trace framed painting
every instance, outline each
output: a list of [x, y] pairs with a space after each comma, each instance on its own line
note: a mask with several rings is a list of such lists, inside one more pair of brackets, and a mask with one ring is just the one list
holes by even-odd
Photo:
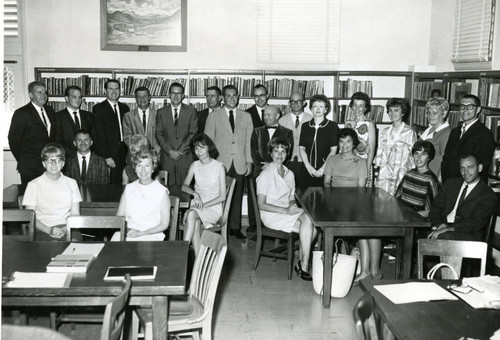
[[187, 48], [187, 0], [101, 0], [101, 50], [136, 51], [156, 51], [185, 52]]

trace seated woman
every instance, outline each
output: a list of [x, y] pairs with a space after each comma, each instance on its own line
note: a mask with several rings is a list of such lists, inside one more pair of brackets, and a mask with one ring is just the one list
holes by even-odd
[[134, 155], [146, 150], [150, 150], [149, 140], [143, 135], [139, 134], [135, 134], [130, 137], [129, 147], [129, 151], [127, 155], [127, 162], [122, 174], [122, 184], [125, 185], [132, 182], [136, 181], [138, 178], [135, 172], [135, 165], [132, 160], [132, 158]]
[[[126, 241], [163, 241], [165, 236], [163, 232], [168, 228], [170, 219], [170, 204], [169, 193], [167, 189], [157, 181], [152, 178], [152, 175], [157, 166], [157, 156], [148, 150], [145, 150], [140, 153], [133, 155], [132, 160], [138, 180], [126, 185], [118, 207], [117, 216], [124, 216], [127, 223], [127, 230]], [[113, 235], [111, 241], [120, 241], [120, 233], [118, 232]]]
[[324, 187], [363, 187], [366, 185], [367, 175], [367, 164], [365, 160], [359, 156], [357, 154], [355, 150], [360, 142], [356, 132], [352, 129], [348, 128], [340, 129], [339, 138], [339, 153], [333, 156], [328, 157], [325, 167], [324, 176]]
[[[184, 241], [192, 241], [195, 254], [196, 256], [199, 250], [201, 235], [200, 222], [205, 228], [209, 228], [219, 220], [223, 213], [222, 204], [226, 198], [226, 184], [225, 169], [223, 163], [216, 160], [219, 153], [213, 141], [206, 134], [200, 134], [195, 137], [191, 143], [192, 152], [197, 156], [198, 160], [192, 163], [182, 186], [183, 191], [193, 196], [191, 207], [186, 213], [185, 222], [186, 227], [184, 235]], [[194, 190], [189, 186], [193, 178], [195, 179], [195, 185]]]
[[301, 246], [300, 251], [300, 259], [298, 263], [294, 268], [297, 274], [304, 280], [311, 281], [312, 279], [309, 270], [309, 260], [312, 242], [316, 235], [316, 231], [310, 219], [303, 210], [296, 205], [294, 196], [295, 190], [295, 181], [293, 173], [283, 165], [291, 150], [291, 146], [288, 140], [278, 137], [274, 137], [269, 143], [268, 149], [273, 162], [266, 166], [256, 180], [257, 186], [257, 198], [260, 211], [260, 215], [263, 222], [268, 228], [288, 232], [294, 232], [299, 233]]
[[[42, 150], [41, 154], [42, 164], [46, 170], [42, 175], [28, 183], [24, 196], [22, 204], [28, 209], [34, 210], [36, 214], [36, 229], [35, 238], [37, 241], [60, 240], [65, 240], [66, 230], [66, 220], [68, 216], [75, 216], [80, 215], [80, 203], [82, 199], [77, 183], [74, 179], [64, 176], [61, 171], [65, 163], [65, 151], [63, 147], [56, 143], [48, 143]], [[74, 233], [75, 239], [82, 238], [77, 236], [80, 233]]]

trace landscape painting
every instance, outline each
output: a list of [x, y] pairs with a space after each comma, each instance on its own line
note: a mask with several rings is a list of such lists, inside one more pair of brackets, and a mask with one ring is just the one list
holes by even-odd
[[186, 51], [187, 0], [101, 0], [101, 50], [153, 51]]

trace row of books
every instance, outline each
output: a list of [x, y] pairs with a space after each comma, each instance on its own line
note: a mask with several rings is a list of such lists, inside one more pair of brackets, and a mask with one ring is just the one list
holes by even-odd
[[372, 97], [372, 81], [356, 80], [349, 78], [346, 80], [339, 81], [339, 90], [338, 94], [339, 98], [347, 98], [351, 97], [354, 93], [358, 92], [362, 92], [366, 93], [370, 97]]
[[262, 80], [257, 78], [252, 78], [246, 79], [239, 77], [231, 77], [227, 78], [219, 77], [209, 77], [207, 78], [197, 78], [191, 79], [189, 87], [189, 92], [191, 96], [205, 96], [206, 89], [211, 86], [218, 86], [222, 90], [223, 87], [227, 85], [234, 85], [238, 90], [239, 95], [243, 97], [253, 97], [253, 87], [257, 85], [262, 83]]
[[492, 131], [494, 138], [497, 143], [500, 142], [499, 140], [500, 136], [500, 115], [493, 113], [488, 113], [484, 112], [480, 115], [480, 119], [485, 125], [487, 127]]
[[500, 107], [500, 86], [499, 88], [500, 79], [492, 78], [481, 78], [479, 84], [479, 89], [481, 104], [482, 106], [495, 107]]
[[125, 78], [117, 78], [121, 86], [121, 95], [128, 96], [135, 96], [135, 90], [140, 87], [147, 87], [149, 90], [152, 96], [168, 96], [170, 85], [175, 82], [179, 83], [185, 87], [187, 82], [187, 78], [181, 78], [173, 79], [157, 77], [138, 78], [133, 76], [129, 76]]
[[[385, 107], [381, 105], [372, 105], [370, 112], [365, 114], [368, 119], [372, 120], [376, 123], [380, 123], [383, 122], [383, 118], [385, 109]], [[345, 123], [346, 121], [350, 121], [354, 120], [354, 113], [352, 109], [351, 109], [349, 105], [341, 105], [339, 108], [338, 123]]]
[[[420, 106], [416, 108], [412, 118], [412, 123], [421, 126], [425, 127], [428, 126], [428, 121], [425, 112], [425, 108], [424, 106]], [[450, 111], [447, 119], [450, 126], [452, 128], [456, 127], [462, 120], [460, 113], [460, 111]]]
[[317, 94], [324, 94], [324, 80], [300, 80], [285, 78], [281, 79], [271, 79], [266, 81], [265, 85], [268, 90], [270, 97], [287, 98], [294, 92], [299, 92], [303, 94], [307, 99]]
[[104, 84], [109, 78], [104, 78], [90, 77], [86, 75], [84, 75], [77, 77], [58, 78], [52, 77], [43, 77], [38, 80], [44, 83], [47, 89], [49, 95], [58, 96], [64, 96], [65, 89], [69, 86], [79, 86], [82, 90], [82, 95], [86, 95], [105, 96]]
[[414, 99], [426, 101], [433, 96], [440, 97], [445, 97], [451, 103], [460, 103], [461, 98], [465, 95], [471, 93], [472, 84], [467, 82], [452, 82], [448, 83], [436, 82], [414, 82]]
[[487, 100], [487, 106], [490, 107], [500, 108], [500, 83], [493, 83], [495, 84], [490, 84], [487, 95], [486, 94]]

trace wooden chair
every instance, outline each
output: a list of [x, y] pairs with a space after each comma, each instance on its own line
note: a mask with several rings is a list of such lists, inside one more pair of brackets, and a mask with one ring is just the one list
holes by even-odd
[[361, 297], [354, 307], [353, 312], [353, 316], [355, 324], [355, 328], [358, 340], [371, 340], [370, 327], [368, 320], [372, 317], [375, 325], [377, 339], [380, 340], [384, 338], [383, 336], [381, 320], [379, 316], [374, 307], [373, 300], [371, 294], [368, 292]]
[[[201, 238], [200, 252], [195, 262], [192, 273], [189, 292], [187, 301], [171, 301], [170, 306], [168, 320], [168, 331], [179, 335], [190, 334], [195, 339], [199, 339], [199, 335], [200, 329], [203, 340], [212, 339], [212, 317], [215, 298], [221, 272], [227, 249], [227, 243], [222, 236], [210, 231], [204, 231]], [[144, 338], [147, 340], [152, 339], [152, 313], [151, 309], [141, 308], [136, 308], [137, 317], [144, 329]]]
[[120, 231], [120, 241], [125, 241], [126, 233], [125, 222], [125, 218], [121, 216], [71, 216], [67, 218], [67, 225], [66, 223], [67, 232], [66, 233], [67, 241], [71, 241], [71, 233], [72, 229], [110, 229], [114, 230], [119, 229]]
[[175, 196], [170, 196], [171, 210], [169, 227], [168, 232], [168, 240], [173, 241], [175, 241], [177, 236], [178, 226], [179, 212], [180, 202], [180, 198]]
[[[454, 268], [456, 272], [460, 275], [463, 257], [467, 258], [480, 259], [481, 261], [480, 276], [485, 275], [486, 265], [487, 244], [483, 242], [471, 241], [441, 240], [439, 239], [420, 239], [418, 242], [418, 279], [424, 279], [423, 266], [423, 256], [440, 256], [440, 261], [448, 264]], [[442, 279], [455, 279], [449, 270], [446, 270], [441, 272]]]
[[[7, 210], [3, 210], [3, 222], [28, 222], [25, 224], [20, 225], [22, 229], [20, 235], [3, 235], [4, 240], [13, 240], [30, 241], [34, 241], [35, 237], [35, 227], [36, 221], [35, 212], [32, 210], [27, 210], [9, 209]], [[5, 232], [5, 224], [3, 227]]]
[[125, 315], [125, 311], [131, 287], [131, 279], [129, 274], [125, 274], [125, 284], [121, 293], [116, 297], [111, 302], [107, 304], [105, 309], [103, 321], [103, 326], [101, 330], [101, 335], [100, 340], [116, 340], [120, 339], [123, 330]]
[[[294, 254], [294, 247], [295, 241], [299, 238], [298, 234], [293, 232], [289, 233], [283, 231], [275, 230], [265, 227], [262, 222], [260, 216], [260, 211], [258, 205], [254, 184], [251, 182], [249, 186], [251, 199], [253, 200], [253, 204], [257, 229], [257, 234], [255, 255], [254, 266], [254, 270], [256, 270], [261, 256], [264, 256], [282, 259], [287, 259], [288, 269], [288, 279], [291, 279], [293, 270]], [[265, 237], [275, 239], [275, 248], [267, 250], [263, 249], [263, 238]], [[280, 240], [286, 240], [286, 246], [280, 245]]]
[[165, 186], [169, 185], [168, 184], [168, 171], [164, 170], [160, 170], [158, 174], [158, 179], [159, 179], [161, 184]]

